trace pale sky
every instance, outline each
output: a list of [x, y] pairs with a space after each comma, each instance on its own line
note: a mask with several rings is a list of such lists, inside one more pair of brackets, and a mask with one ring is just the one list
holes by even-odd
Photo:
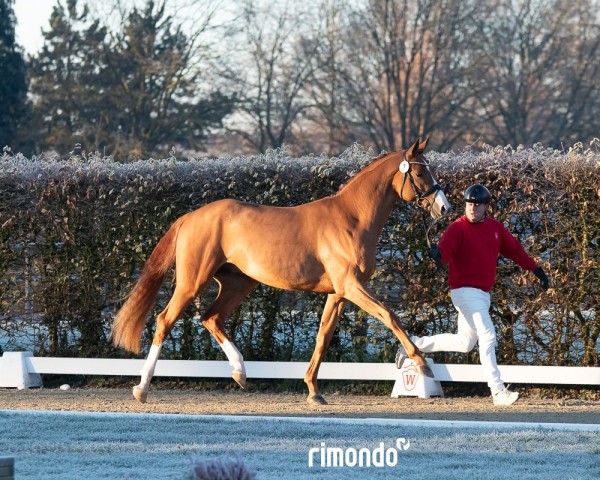
[[16, 42], [23, 47], [26, 53], [33, 54], [41, 49], [43, 42], [43, 38], [41, 32], [42, 27], [47, 30], [50, 16], [53, 6], [56, 5], [58, 0], [16, 0], [14, 6], [14, 11], [17, 19], [16, 34]]

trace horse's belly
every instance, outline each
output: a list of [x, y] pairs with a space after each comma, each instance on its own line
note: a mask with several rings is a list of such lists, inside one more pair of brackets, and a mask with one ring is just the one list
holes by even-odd
[[271, 255], [268, 259], [257, 255], [245, 255], [241, 258], [229, 258], [228, 261], [235, 264], [240, 270], [250, 277], [264, 284], [277, 288], [292, 290], [310, 291], [326, 293], [333, 293], [333, 286], [321, 263], [305, 257], [300, 258], [290, 253], [290, 255]]

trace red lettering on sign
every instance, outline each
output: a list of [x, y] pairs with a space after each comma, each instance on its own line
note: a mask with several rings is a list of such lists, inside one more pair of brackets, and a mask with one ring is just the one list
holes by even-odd
[[407, 391], [410, 391], [414, 389], [416, 385], [418, 377], [418, 374], [414, 366], [415, 365], [408, 365], [402, 370], [402, 375], [404, 386]]

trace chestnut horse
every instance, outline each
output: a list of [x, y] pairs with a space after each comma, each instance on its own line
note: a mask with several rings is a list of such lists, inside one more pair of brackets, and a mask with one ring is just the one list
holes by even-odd
[[151, 348], [141, 373], [141, 383], [133, 388], [134, 397], [141, 402], [146, 402], [150, 382], [164, 340], [185, 308], [194, 300], [213, 278], [218, 282], [219, 290], [214, 301], [202, 316], [202, 322], [221, 346], [233, 368], [232, 376], [241, 387], [245, 388], [246, 374], [243, 357], [225, 333], [224, 324], [229, 314], [254, 288], [259, 282], [277, 288], [324, 293], [328, 295], [316, 340], [316, 346], [304, 378], [309, 390], [308, 403], [326, 404], [317, 387], [317, 375], [342, 311], [349, 300], [382, 322], [393, 331], [422, 375], [433, 376], [426, 362], [400, 325], [399, 318], [370, 293], [364, 286], [375, 270], [378, 238], [399, 196], [407, 202], [415, 201], [437, 219], [446, 214], [451, 206], [429, 170], [429, 163], [423, 154], [428, 142], [418, 140], [408, 150], [385, 154], [367, 165], [334, 195], [294, 207], [263, 206], [227, 199], [214, 202], [178, 218], [157, 245], [144, 266], [139, 280], [114, 320], [112, 335], [114, 344], [139, 353], [144, 325], [168, 270], [175, 263], [175, 290], [167, 306], [158, 316]]

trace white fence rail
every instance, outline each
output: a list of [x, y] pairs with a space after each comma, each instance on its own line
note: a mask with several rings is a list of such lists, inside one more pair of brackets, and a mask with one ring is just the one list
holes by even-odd
[[[67, 375], [139, 376], [144, 360], [122, 359], [43, 357], [33, 357], [30, 352], [7, 352], [0, 359], [0, 387], [25, 388], [41, 385], [41, 374]], [[482, 367], [478, 365], [450, 364], [435, 364], [430, 361], [435, 378], [429, 388], [425, 379], [420, 379], [424, 385], [416, 385], [417, 375], [410, 375], [410, 362], [401, 370], [396, 369], [395, 365], [390, 363], [340, 363], [324, 362], [319, 369], [319, 379], [340, 380], [386, 380], [395, 381], [394, 393], [427, 397], [433, 392], [440, 391], [439, 382], [485, 382]], [[530, 384], [600, 385], [600, 367], [522, 366], [501, 365], [500, 370], [505, 383]], [[228, 378], [231, 374], [231, 367], [227, 361], [167, 360], [158, 360], [154, 375], [163, 377]], [[302, 379], [308, 366], [308, 362], [280, 362], [246, 361], [247, 378], [282, 379]]]

